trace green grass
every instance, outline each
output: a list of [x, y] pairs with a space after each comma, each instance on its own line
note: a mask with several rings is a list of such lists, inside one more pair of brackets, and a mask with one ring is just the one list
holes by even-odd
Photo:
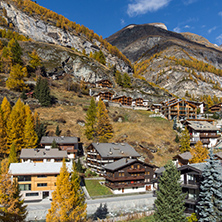
[[85, 180], [85, 184], [89, 194], [92, 197], [99, 196], [108, 195], [112, 195], [112, 193], [109, 188], [108, 188], [104, 185], [100, 185], [100, 181], [96, 180]]
[[131, 220], [131, 222], [154, 222], [154, 218], [152, 214], [151, 216], [145, 217], [144, 217], [140, 219]]

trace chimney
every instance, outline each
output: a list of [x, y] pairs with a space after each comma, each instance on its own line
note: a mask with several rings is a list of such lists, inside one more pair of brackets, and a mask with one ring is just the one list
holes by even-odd
[[125, 160], [126, 164], [128, 161], [127, 157]]

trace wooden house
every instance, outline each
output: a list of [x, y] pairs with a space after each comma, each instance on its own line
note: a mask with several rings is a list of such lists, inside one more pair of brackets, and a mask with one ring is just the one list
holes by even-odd
[[82, 143], [80, 142], [80, 138], [76, 137], [65, 137], [63, 136], [59, 137], [53, 136], [51, 137], [47, 136], [43, 136], [40, 142], [40, 145], [46, 148], [50, 148], [54, 140], [58, 146], [60, 150], [64, 150], [67, 151], [68, 157], [68, 158], [72, 159], [76, 158], [77, 154], [78, 151], [82, 152]]
[[108, 92], [99, 92], [98, 94], [94, 94], [93, 97], [95, 97], [96, 101], [99, 101], [99, 99], [104, 100], [106, 100], [111, 101], [114, 94], [112, 92], [106, 91]]
[[97, 81], [96, 83], [96, 87], [99, 88], [113, 88], [113, 85], [111, 81], [107, 79], [105, 79], [103, 80]]
[[[21, 163], [11, 163], [9, 169], [9, 174], [11, 174], [12, 178], [16, 178], [18, 183], [19, 188], [23, 199], [26, 201], [39, 201], [47, 197], [51, 199], [52, 199], [52, 192], [55, 190], [56, 186], [56, 181], [57, 177], [60, 173], [60, 170], [62, 166], [62, 162], [25, 162]], [[69, 172], [73, 171], [72, 170], [72, 162], [67, 162], [66, 165]]]
[[181, 154], [179, 154], [173, 157], [173, 161], [177, 168], [178, 167], [185, 165], [188, 165], [190, 163], [190, 159], [192, 159], [192, 154], [189, 152], [185, 152]]
[[112, 98], [112, 101], [117, 103], [121, 103], [119, 104], [126, 106], [131, 106], [132, 102], [132, 97], [128, 97], [123, 95], [124, 96], [119, 96]]
[[133, 99], [132, 102], [132, 106], [141, 107], [145, 106], [144, 105], [143, 100], [144, 102], [143, 98], [135, 98], [137, 99]]
[[222, 103], [221, 103], [214, 105], [210, 107], [209, 106], [209, 111], [213, 113], [222, 111]]
[[152, 178], [153, 180], [154, 172], [156, 167], [153, 165], [147, 164], [136, 159], [128, 158], [123, 158], [109, 164], [107, 164], [103, 167], [106, 171], [105, 180], [106, 178], [105, 185], [108, 187], [112, 189], [113, 193], [118, 194], [123, 193], [142, 192], [146, 191], [151, 190], [153, 189], [153, 185], [151, 182]]
[[164, 101], [161, 103], [162, 105], [161, 111], [164, 116], [169, 120], [171, 120], [175, 118], [179, 119], [194, 118], [196, 119], [197, 117], [197, 106], [185, 100], [179, 99], [174, 98], [174, 99]]
[[127, 143], [91, 143], [86, 149], [86, 162], [87, 166], [91, 168], [94, 171], [100, 174], [105, 174], [105, 170], [103, 167], [105, 164], [114, 162], [122, 158], [130, 158], [134, 159], [141, 156], [134, 150], [134, 148]]
[[21, 162], [59, 162], [63, 162], [61, 161], [65, 158], [68, 158], [67, 151], [60, 150], [56, 148], [50, 149], [40, 148], [36, 148], [34, 149], [22, 149], [21, 151], [20, 158]]
[[159, 112], [161, 112], [162, 106], [162, 104], [153, 104], [150, 106], [150, 110], [156, 113]]

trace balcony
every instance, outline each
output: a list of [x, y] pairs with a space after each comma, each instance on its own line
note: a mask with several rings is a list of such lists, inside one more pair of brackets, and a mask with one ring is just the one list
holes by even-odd
[[217, 138], [220, 136], [215, 133], [200, 133], [200, 137], [203, 138]]
[[144, 187], [145, 185], [145, 183], [143, 182], [139, 183], [127, 184], [110, 184], [106, 183], [105, 185], [110, 188], [113, 189], [129, 188]]
[[145, 172], [145, 171], [144, 167], [143, 169], [134, 169], [131, 168], [127, 169], [127, 172], [131, 173], [144, 172]]
[[143, 180], [146, 178], [143, 176], [138, 176], [124, 177], [118, 177], [116, 178], [105, 176], [105, 179], [112, 181], [132, 181], [139, 180]]

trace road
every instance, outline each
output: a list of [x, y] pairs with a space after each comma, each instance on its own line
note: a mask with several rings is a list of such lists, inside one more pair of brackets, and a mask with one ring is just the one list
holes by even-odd
[[[90, 215], [94, 213], [101, 203], [102, 204], [107, 204], [108, 210], [110, 213], [115, 214], [118, 212], [126, 213], [130, 213], [134, 211], [146, 211], [150, 209], [152, 209], [155, 198], [153, 197], [152, 193], [147, 193], [145, 194], [139, 194], [127, 196], [110, 197], [108, 198], [94, 199], [86, 200], [87, 206], [87, 214]], [[26, 202], [27, 206], [28, 214], [27, 220], [31, 220], [38, 219], [36, 220], [44, 219], [51, 205], [51, 201], [47, 199], [45, 199], [39, 202]]]

